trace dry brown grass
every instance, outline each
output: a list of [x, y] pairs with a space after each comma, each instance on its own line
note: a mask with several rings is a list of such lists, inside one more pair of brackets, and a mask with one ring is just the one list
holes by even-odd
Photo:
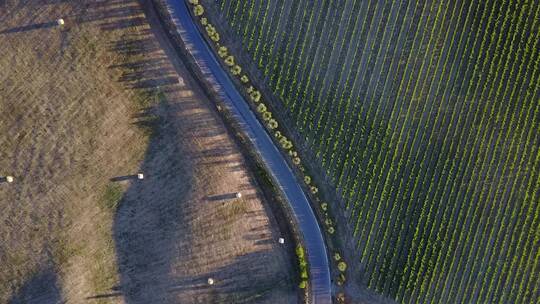
[[[0, 133], [0, 175], [13, 174], [17, 180], [12, 184], [0, 183], [0, 302], [23, 303], [84, 303], [290, 303], [297, 299], [291, 284], [291, 262], [283, 249], [276, 245], [277, 231], [248, 173], [242, 156], [219, 118], [162, 39], [154, 26], [150, 27], [140, 5], [135, 1], [21, 1], [0, 1]], [[212, 195], [240, 191], [244, 194], [241, 200], [214, 200]], [[113, 182], [110, 178], [133, 174], [142, 170], [146, 176], [142, 182], [131, 179]], [[61, 29], [49, 23], [60, 17], [66, 18], [66, 25]], [[213, 277], [217, 283], [211, 287], [205, 284], [208, 277]]]

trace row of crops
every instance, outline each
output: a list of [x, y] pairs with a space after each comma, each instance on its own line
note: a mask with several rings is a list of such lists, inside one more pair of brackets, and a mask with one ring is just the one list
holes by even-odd
[[359, 276], [368, 287], [404, 303], [431, 302], [531, 303], [540, 301], [540, 52], [540, 1], [519, 0], [421, 1], [345, 0], [206, 0], [205, 4], [215, 6], [228, 22], [254, 63], [266, 77], [266, 84], [283, 103], [284, 108], [317, 157], [343, 199], [338, 207], [345, 211], [352, 235], [342, 237], [354, 240]]

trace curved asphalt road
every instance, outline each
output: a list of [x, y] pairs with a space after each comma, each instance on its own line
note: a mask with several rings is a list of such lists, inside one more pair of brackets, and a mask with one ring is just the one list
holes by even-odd
[[282, 190], [291, 206], [305, 241], [312, 291], [312, 304], [332, 304], [330, 274], [327, 254], [321, 231], [313, 211], [310, 206], [307, 198], [290, 168], [284, 158], [254, 114], [250, 109], [246, 101], [239, 93], [198, 30], [189, 12], [188, 4], [183, 0], [167, 0], [168, 10], [187, 49], [194, 58], [207, 81], [211, 83], [225, 101], [251, 140]]

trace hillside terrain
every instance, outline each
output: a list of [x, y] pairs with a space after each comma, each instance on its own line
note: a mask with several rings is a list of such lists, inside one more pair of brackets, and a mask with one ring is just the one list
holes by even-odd
[[[283, 235], [257, 185], [237, 144], [209, 100], [192, 78], [164, 35], [148, 1], [121, 0], [103, 1], [7, 0], [0, 3], [0, 176], [14, 175], [13, 184], [2, 178], [0, 185], [0, 303], [295, 303], [297, 298], [289, 237], [283, 246], [275, 240]], [[57, 18], [64, 18], [65, 25], [57, 25]], [[144, 180], [137, 179], [137, 173], [144, 173]], [[214, 278], [214, 285], [208, 285], [208, 278]], [[239, 190], [242, 198], [234, 197]]]
[[202, 0], [205, 9], [238, 62], [264, 92], [263, 97], [295, 133], [296, 147], [301, 147], [303, 159], [316, 159], [311, 165], [338, 219], [337, 233], [353, 261], [349, 266], [353, 282], [401, 303], [535, 303], [540, 301], [540, 117], [540, 2], [511, 0], [491, 1], [466, 1], [298, 0]]

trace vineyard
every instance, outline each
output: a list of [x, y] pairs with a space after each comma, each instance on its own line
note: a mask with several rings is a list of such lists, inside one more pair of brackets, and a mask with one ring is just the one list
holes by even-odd
[[285, 111], [317, 157], [341, 197], [340, 208], [346, 216], [352, 235], [342, 236], [354, 242], [358, 275], [369, 288], [403, 303], [443, 302], [448, 303], [535, 303], [540, 301], [540, 52], [540, 4], [538, 0], [467, 1], [297, 0], [205, 0], [205, 4], [218, 10], [242, 44], [245, 52], [265, 77], [265, 84], [281, 101]]

